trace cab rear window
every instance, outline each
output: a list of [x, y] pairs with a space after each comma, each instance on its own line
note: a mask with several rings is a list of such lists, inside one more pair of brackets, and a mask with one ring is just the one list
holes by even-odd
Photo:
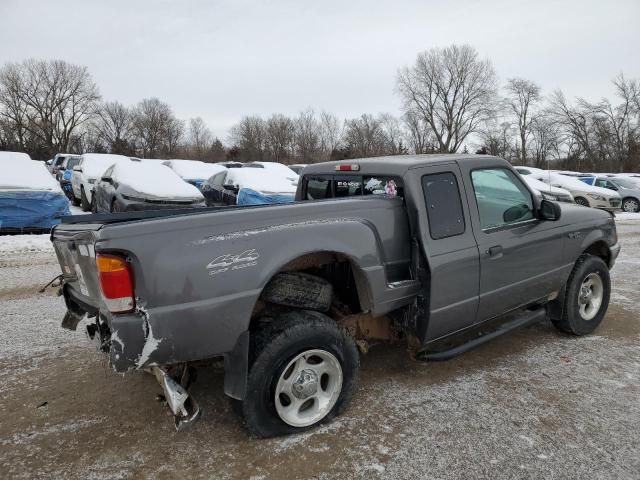
[[343, 198], [355, 196], [374, 195], [402, 196], [403, 194], [401, 183], [397, 178], [388, 176], [360, 175], [324, 175], [322, 176], [310, 176], [304, 178], [305, 192], [304, 198], [307, 200], [314, 200], [332, 198]]

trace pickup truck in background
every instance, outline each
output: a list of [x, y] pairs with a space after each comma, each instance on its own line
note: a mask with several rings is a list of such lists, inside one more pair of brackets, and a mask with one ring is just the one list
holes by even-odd
[[371, 340], [406, 341], [418, 360], [445, 360], [531, 322], [550, 318], [559, 330], [575, 335], [589, 334], [600, 324], [607, 310], [610, 292], [609, 272], [619, 252], [614, 218], [604, 211], [539, 199], [506, 161], [491, 156], [454, 154], [383, 157], [307, 165], [300, 179], [295, 203], [283, 205], [208, 208], [180, 211], [136, 212], [73, 217], [53, 230], [52, 239], [63, 274], [62, 292], [68, 309], [62, 325], [72, 330], [87, 316], [89, 335], [96, 339], [117, 373], [139, 368], [153, 373], [161, 384], [178, 428], [189, 426], [201, 412], [188, 390], [194, 363], [223, 357], [225, 370], [224, 387], [252, 435], [266, 437], [302, 431], [332, 419], [346, 407], [358, 383], [359, 355]]

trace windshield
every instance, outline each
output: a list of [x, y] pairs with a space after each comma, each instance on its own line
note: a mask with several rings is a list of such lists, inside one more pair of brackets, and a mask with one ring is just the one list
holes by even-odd
[[72, 157], [74, 158], [70, 158], [67, 162], [66, 168], [67, 170], [71, 170], [79, 163], [80, 159], [79, 157]]

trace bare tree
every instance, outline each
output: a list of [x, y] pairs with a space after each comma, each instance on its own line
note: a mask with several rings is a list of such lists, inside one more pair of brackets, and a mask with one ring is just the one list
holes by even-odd
[[435, 138], [430, 127], [428, 125], [420, 115], [413, 111], [409, 110], [403, 115], [402, 120], [404, 122], [406, 139], [409, 149], [413, 153], [418, 154], [433, 153], [435, 150]]
[[200, 160], [204, 160], [207, 158], [212, 142], [212, 136], [211, 132], [204, 121], [200, 116], [189, 120], [188, 137], [188, 145], [189, 155], [194, 158]]
[[513, 150], [513, 130], [510, 122], [504, 121], [499, 123], [493, 122], [486, 122], [479, 135], [482, 141], [479, 148], [478, 153], [492, 155], [509, 160], [511, 159]]
[[176, 138], [182, 135], [181, 125], [175, 124], [176, 120], [168, 104], [161, 101], [157, 98], [144, 99], [135, 107], [133, 115], [133, 127], [132, 131], [135, 138], [136, 145], [143, 157], [156, 157], [162, 150], [172, 152], [176, 142]]
[[266, 136], [265, 141], [269, 159], [274, 162], [287, 163], [293, 158], [294, 152], [295, 124], [291, 119], [281, 114], [275, 114], [266, 121]]
[[520, 159], [523, 165], [527, 165], [527, 141], [530, 134], [532, 125], [535, 119], [535, 108], [541, 99], [540, 87], [532, 81], [520, 78], [513, 78], [508, 80], [505, 89], [507, 93], [507, 101], [512, 114], [515, 118], [517, 125], [520, 142]]
[[91, 133], [95, 139], [105, 145], [109, 152], [119, 154], [129, 154], [133, 153], [129, 144], [129, 140], [132, 128], [132, 115], [130, 109], [115, 100], [114, 102], [106, 102], [98, 106], [94, 120], [91, 123]]
[[397, 87], [403, 99], [405, 112], [411, 111], [420, 116], [433, 132], [440, 152], [456, 152], [470, 134], [478, 131], [483, 122], [493, 116], [496, 86], [496, 76], [490, 60], [480, 60], [475, 49], [468, 45], [454, 45], [443, 49], [435, 48], [419, 54], [413, 67], [405, 67], [398, 72]]
[[333, 114], [323, 111], [320, 115], [320, 148], [322, 155], [322, 160], [330, 160], [333, 154], [338, 148], [342, 139], [343, 133], [343, 126], [338, 117]]
[[308, 109], [300, 113], [298, 117], [294, 120], [295, 126], [295, 135], [294, 140], [297, 159], [302, 163], [317, 163], [320, 152], [321, 139], [320, 138], [320, 125], [316, 118], [314, 112], [310, 107]]
[[242, 120], [232, 127], [230, 133], [230, 140], [235, 148], [231, 148], [233, 157], [241, 161], [260, 161], [264, 160], [265, 153], [266, 127], [264, 120], [256, 116], [244, 116]]
[[96, 102], [100, 99], [98, 90], [86, 67], [75, 65], [62, 61], [28, 60], [18, 64], [6, 64], [0, 71], [0, 109], [4, 118], [13, 124], [18, 144], [25, 147], [25, 133], [29, 132], [45, 148], [51, 153], [62, 150], [68, 150], [73, 138], [79, 135], [78, 130], [94, 115]]

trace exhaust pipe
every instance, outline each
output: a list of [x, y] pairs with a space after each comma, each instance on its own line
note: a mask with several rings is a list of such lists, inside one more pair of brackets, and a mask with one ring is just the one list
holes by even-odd
[[185, 388], [168, 375], [166, 371], [159, 367], [152, 367], [152, 372], [163, 389], [167, 404], [174, 415], [175, 426], [177, 431], [182, 431], [187, 429], [193, 425], [200, 417], [201, 411], [198, 405], [189, 394]]

